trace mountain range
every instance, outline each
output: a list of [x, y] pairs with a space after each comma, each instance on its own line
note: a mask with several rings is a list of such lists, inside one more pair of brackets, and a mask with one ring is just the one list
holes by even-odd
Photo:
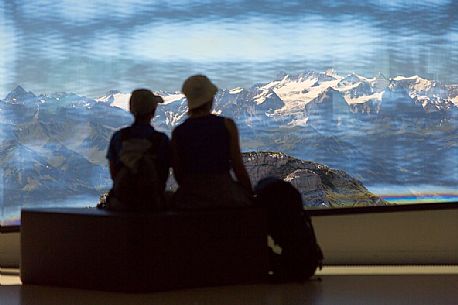
[[[346, 172], [367, 186], [382, 184], [393, 185], [406, 184], [456, 186], [458, 179], [458, 85], [441, 83], [416, 76], [387, 78], [380, 74], [370, 79], [353, 73], [343, 76], [331, 70], [323, 72], [307, 72], [297, 75], [282, 74], [275, 80], [245, 88], [220, 89], [215, 98], [214, 113], [234, 118], [238, 126], [243, 151], [272, 151], [281, 152], [303, 160], [310, 160]], [[133, 121], [127, 110], [129, 94], [113, 90], [98, 98], [90, 98], [71, 93], [35, 94], [18, 86], [0, 101], [0, 160], [3, 180], [1, 192], [5, 212], [17, 211], [18, 207], [34, 205], [40, 202], [47, 204], [82, 195], [94, 198], [111, 185], [106, 166], [105, 152], [111, 135], [115, 130]], [[182, 93], [157, 91], [166, 102], [159, 106], [153, 122], [157, 128], [169, 134], [174, 127], [186, 118], [186, 101]]]
[[[354, 74], [340, 76], [333, 70], [322, 72], [307, 72], [297, 75], [279, 75], [278, 79], [268, 83], [256, 84], [249, 88], [221, 89], [215, 98], [214, 113], [235, 118], [238, 125], [244, 151], [279, 151], [304, 160], [311, 160], [344, 170], [368, 185], [383, 184], [393, 185], [406, 184], [431, 184], [449, 186], [456, 186], [458, 177], [458, 84], [445, 84], [418, 76], [385, 78], [382, 74], [369, 78]], [[168, 132], [186, 118], [186, 99], [178, 92], [170, 93], [157, 91], [167, 101], [158, 108], [155, 124], [161, 129]], [[111, 92], [96, 100], [127, 110], [129, 94]]]

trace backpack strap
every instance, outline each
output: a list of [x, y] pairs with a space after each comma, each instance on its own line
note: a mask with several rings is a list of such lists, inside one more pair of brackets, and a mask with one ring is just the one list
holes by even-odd
[[[149, 140], [152, 144], [151, 148], [148, 151], [148, 153], [153, 153], [153, 154], [157, 151], [160, 138], [158, 133], [157, 132], [153, 132], [150, 136], [145, 139]], [[120, 139], [121, 143], [131, 138], [131, 126], [127, 126], [129, 127], [125, 127], [120, 130]]]
[[[131, 137], [131, 126], [127, 126], [129, 127], [125, 127], [120, 130], [120, 141], [122, 142], [130, 139]], [[145, 139], [149, 140], [155, 147], [158, 144], [159, 140], [159, 136], [157, 132], [152, 132], [154, 133]]]

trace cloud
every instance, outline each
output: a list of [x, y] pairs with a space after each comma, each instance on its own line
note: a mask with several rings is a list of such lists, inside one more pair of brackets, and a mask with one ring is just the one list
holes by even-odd
[[247, 86], [264, 79], [274, 77], [277, 72], [297, 72], [309, 69], [323, 70], [332, 66], [341, 71], [352, 71], [370, 75], [380, 71], [397, 74], [426, 72], [446, 79], [457, 80], [458, 63], [456, 37], [458, 22], [454, 17], [458, 8], [450, 1], [426, 0], [421, 2], [404, 0], [332, 1], [253, 0], [223, 1], [202, 0], [198, 1], [179, 0], [169, 1], [131, 0], [117, 1], [96, 0], [64, 1], [40, 0], [32, 1], [12, 0], [3, 6], [3, 15], [11, 19], [8, 23], [0, 21], [0, 39], [11, 47], [1, 49], [0, 69], [4, 82], [17, 82], [39, 91], [60, 90], [83, 87], [91, 92], [112, 86], [134, 86], [143, 76], [145, 82], [153, 80], [151, 75], [168, 73], [167, 80], [156, 84], [162, 88], [167, 88], [170, 81], [175, 83], [188, 73], [207, 72], [213, 75], [222, 75], [224, 70], [238, 71], [235, 76], [248, 82], [240, 85]]
[[15, 73], [16, 57], [17, 59], [16, 52], [17, 48], [16, 33], [15, 29], [13, 25], [10, 21], [2, 7], [0, 5], [0, 16], [2, 16], [2, 19], [0, 19], [0, 39], [2, 46], [0, 49], [0, 99], [4, 98], [7, 92], [8, 92], [13, 88], [10, 88], [15, 79]]

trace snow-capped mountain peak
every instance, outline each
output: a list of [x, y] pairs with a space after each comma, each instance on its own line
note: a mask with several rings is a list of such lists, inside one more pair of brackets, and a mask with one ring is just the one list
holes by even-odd
[[229, 91], [230, 94], [237, 94], [243, 91], [244, 89], [240, 87], [235, 87], [237, 88], [234, 88], [230, 90]]
[[122, 93], [117, 90], [110, 90], [107, 94], [107, 95], [97, 98], [96, 101], [99, 102], [107, 103], [112, 106], [116, 107], [129, 111], [129, 101], [131, 94], [129, 93]]
[[160, 96], [162, 97], [164, 101], [164, 105], [176, 102], [180, 102], [184, 100], [185, 98], [184, 94], [183, 94], [180, 92], [175, 92], [173, 93], [161, 93]]
[[[122, 93], [117, 90], [110, 90], [106, 95], [96, 98], [96, 101], [99, 102], [107, 103], [112, 106], [117, 107], [129, 111], [129, 102], [131, 93]], [[155, 92], [156, 95], [160, 95], [164, 100], [164, 104], [163, 105], [171, 103], [182, 100], [185, 96], [181, 93], [177, 92], [173, 93], [163, 92]]]
[[27, 92], [22, 86], [18, 85], [15, 89], [10, 92], [5, 98], [5, 102], [6, 101], [13, 103], [17, 102], [22, 101], [28, 98], [35, 97], [35, 95], [31, 92]]

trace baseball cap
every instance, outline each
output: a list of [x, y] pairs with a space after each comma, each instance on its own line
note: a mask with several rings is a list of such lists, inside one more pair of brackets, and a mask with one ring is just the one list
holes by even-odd
[[147, 89], [137, 89], [132, 92], [130, 97], [129, 106], [130, 112], [134, 115], [144, 115], [152, 113], [156, 108], [159, 103], [163, 103], [164, 101], [161, 96], [156, 95], [151, 91]]

